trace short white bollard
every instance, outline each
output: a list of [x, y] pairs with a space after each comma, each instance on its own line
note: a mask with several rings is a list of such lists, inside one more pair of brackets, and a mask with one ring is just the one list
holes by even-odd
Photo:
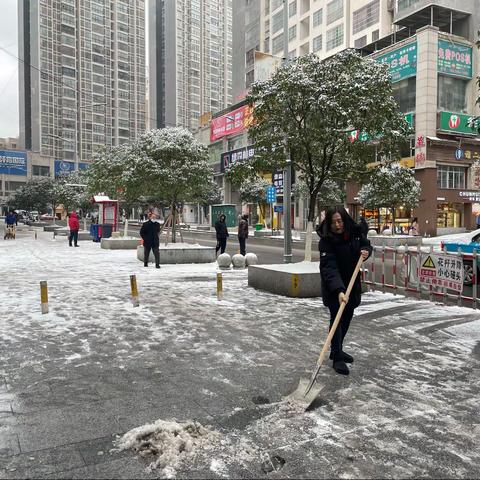
[[246, 266], [255, 265], [259, 264], [258, 263], [258, 258], [256, 254], [252, 253], [247, 253], [245, 257], [246, 262]]
[[219, 255], [217, 259], [217, 263], [219, 267], [219, 268], [224, 270], [226, 269], [230, 269], [231, 262], [231, 258], [229, 254], [228, 253], [224, 253], [220, 255]]
[[235, 269], [244, 269], [246, 264], [246, 261], [244, 256], [240, 254], [235, 254], [232, 258], [232, 262], [234, 270]]

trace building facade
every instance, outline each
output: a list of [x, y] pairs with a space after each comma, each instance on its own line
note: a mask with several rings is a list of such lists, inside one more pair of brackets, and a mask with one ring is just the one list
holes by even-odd
[[25, 0], [18, 3], [19, 32], [20, 134], [20, 148], [37, 153], [42, 157], [51, 159], [51, 174], [85, 168], [97, 150], [129, 142], [146, 129], [145, 17], [144, 0], [107, 2], [99, 0]]
[[151, 128], [162, 128], [168, 126], [180, 126], [193, 130], [198, 129], [200, 117], [204, 114], [223, 110], [232, 100], [232, 0], [152, 0], [149, 6], [149, 115]]
[[[402, 112], [411, 120], [414, 131], [401, 163], [415, 169], [415, 177], [420, 181], [422, 190], [419, 207], [410, 214], [418, 218], [421, 235], [434, 235], [476, 228], [476, 217], [480, 212], [480, 137], [468, 124], [470, 117], [479, 115], [479, 107], [475, 104], [478, 93], [476, 79], [479, 73], [480, 56], [475, 44], [480, 17], [476, 0], [450, 1], [399, 0], [396, 4], [394, 21], [400, 28], [395, 35], [387, 36], [362, 48], [363, 52], [389, 64], [396, 99]], [[358, 203], [357, 187], [349, 185], [347, 202], [354, 213], [366, 213], [370, 217], [375, 212], [365, 212]], [[404, 212], [397, 212], [397, 218], [404, 216]]]

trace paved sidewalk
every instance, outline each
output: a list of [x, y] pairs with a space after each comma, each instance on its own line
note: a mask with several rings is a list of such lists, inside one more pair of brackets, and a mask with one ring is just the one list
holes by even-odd
[[[295, 388], [301, 376], [310, 374], [326, 333], [327, 313], [320, 299], [296, 299], [279, 297], [248, 288], [246, 271], [227, 272], [224, 276], [224, 301], [218, 302], [215, 295], [215, 265], [173, 266], [145, 269], [132, 252], [101, 250], [97, 244], [82, 241], [78, 249], [69, 248], [66, 240], [52, 241], [50, 234], [41, 234], [36, 242], [30, 235], [0, 244], [0, 310], [0, 478], [160, 478], [163, 471], [147, 471], [152, 458], [140, 458], [132, 452], [111, 452], [116, 435], [158, 419], [194, 420], [213, 427], [224, 438], [221, 444], [199, 451], [175, 469], [178, 478], [394, 478], [417, 477], [440, 478], [480, 477], [479, 412], [480, 312], [376, 293], [367, 294], [352, 324], [347, 350], [356, 358], [349, 377], [336, 376], [328, 363], [320, 372], [319, 381], [328, 385], [310, 412], [300, 413], [285, 409], [281, 398]], [[49, 280], [50, 314], [40, 315], [38, 281]], [[141, 306], [133, 309], [129, 297], [129, 274], [137, 273]], [[265, 455], [282, 457], [285, 464], [266, 474]]]

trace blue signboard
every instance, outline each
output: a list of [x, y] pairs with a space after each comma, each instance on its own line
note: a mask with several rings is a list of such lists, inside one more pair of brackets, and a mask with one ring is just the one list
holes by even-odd
[[84, 170], [88, 169], [90, 164], [88, 163], [78, 163], [78, 170]]
[[20, 151], [0, 150], [0, 173], [5, 174], [14, 175], [18, 175], [27, 176], [27, 153], [24, 151]]
[[54, 165], [55, 177], [57, 177], [63, 175], [69, 174], [74, 171], [75, 171], [75, 164], [76, 163], [67, 161], [59, 160], [55, 160], [55, 167]]
[[464, 152], [461, 148], [457, 148], [455, 152], [455, 157], [457, 160], [461, 160], [464, 156]]
[[283, 213], [283, 205], [275, 205], [274, 208], [274, 212], [279, 213]]
[[274, 186], [268, 186], [266, 192], [266, 199], [267, 203], [275, 203], [276, 199], [276, 187]]

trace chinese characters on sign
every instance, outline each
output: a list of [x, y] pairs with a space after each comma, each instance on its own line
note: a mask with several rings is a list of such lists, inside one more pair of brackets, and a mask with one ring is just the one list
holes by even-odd
[[439, 39], [438, 44], [438, 53], [437, 57], [438, 71], [440, 73], [468, 78], [472, 78], [472, 48], [468, 46], [463, 45], [444, 40]]
[[419, 280], [421, 284], [435, 286], [450, 289], [455, 291], [461, 293], [463, 289], [464, 272], [463, 259], [454, 256], [443, 254], [435, 255], [431, 254], [429, 255], [421, 255], [420, 259]]
[[273, 186], [268, 186], [266, 192], [266, 199], [267, 203], [275, 203], [276, 199], [276, 188]]
[[469, 123], [474, 117], [470, 115], [460, 114], [444, 111], [440, 111], [440, 130], [459, 132], [474, 135], [477, 133], [475, 129], [479, 127], [474, 121], [474, 128], [470, 128]]
[[273, 184], [276, 188], [276, 191], [277, 195], [283, 195], [284, 174], [283, 171], [276, 171], [273, 176]]
[[426, 149], [425, 136], [423, 135], [418, 135], [416, 139], [415, 150], [415, 168], [417, 169], [421, 168], [425, 168], [426, 164]]
[[253, 157], [255, 153], [254, 147], [252, 146], [242, 148], [238, 149], [227, 152], [221, 154], [221, 162], [220, 169], [222, 173], [226, 170], [231, 166], [239, 161], [247, 160]]
[[0, 174], [21, 175], [27, 175], [27, 153], [24, 151], [10, 151], [0, 150]]
[[253, 110], [249, 105], [245, 105], [217, 118], [212, 118], [210, 129], [210, 138], [212, 142], [216, 141], [224, 136], [239, 133], [249, 128], [252, 122], [252, 116]]
[[395, 50], [377, 58], [377, 61], [383, 62], [389, 65], [392, 82], [396, 82], [416, 75], [417, 65], [417, 43], [411, 43], [399, 49]]

